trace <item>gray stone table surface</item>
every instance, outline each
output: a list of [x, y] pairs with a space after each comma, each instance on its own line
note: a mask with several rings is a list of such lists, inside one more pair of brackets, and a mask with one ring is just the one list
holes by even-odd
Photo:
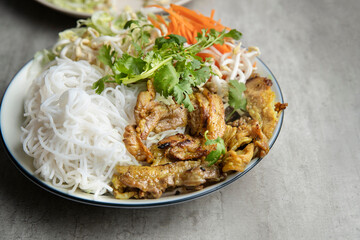
[[[279, 137], [273, 148], [262, 162], [242, 178], [229, 186], [206, 197], [182, 204], [152, 209], [114, 209], [90, 206], [69, 201], [53, 195], [33, 184], [17, 170], [1, 146], [0, 175], [0, 239], [360, 239], [360, 128], [360, 79], [360, 0], [337, 0], [266, 0], [237, 1], [193, 0], [187, 7], [209, 14], [212, 9], [216, 9], [215, 18], [221, 18], [223, 24], [242, 31], [244, 44], [258, 46], [262, 53], [261, 57], [274, 73], [280, 83], [285, 99], [289, 106], [285, 113], [285, 120]], [[57, 39], [57, 32], [75, 25], [75, 19], [48, 9], [33, 1], [1, 0], [0, 5], [0, 90], [2, 95], [15, 73], [30, 59], [36, 51], [51, 46]]]

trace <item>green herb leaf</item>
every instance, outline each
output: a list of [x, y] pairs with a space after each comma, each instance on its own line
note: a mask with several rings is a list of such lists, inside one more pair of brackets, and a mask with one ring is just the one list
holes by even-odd
[[124, 27], [124, 29], [126, 29], [130, 28], [132, 24], [135, 24], [136, 26], [140, 26], [139, 21], [137, 20], [131, 20], [127, 21]]
[[159, 49], [161, 49], [164, 45], [165, 44], [169, 44], [174, 43], [179, 46], [181, 46], [188, 41], [187, 40], [185, 37], [179, 35], [173, 34], [171, 34], [165, 37], [160, 37], [155, 40], [155, 46]]
[[176, 44], [181, 45], [182, 45], [187, 42], [187, 39], [185, 37], [178, 35], [174, 34], [170, 34], [169, 36], [168, 34], [169, 39], [174, 40]]
[[195, 84], [196, 86], [199, 85], [206, 83], [206, 82], [210, 77], [210, 68], [207, 66], [205, 66], [200, 69], [193, 72], [195, 79]]
[[195, 59], [191, 61], [191, 67], [195, 70], [202, 68], [201, 67], [201, 61], [197, 59]]
[[145, 56], [143, 59], [143, 60], [147, 62], [147, 66], [146, 64], [147, 68], [148, 66], [147, 70], [155, 67], [159, 64], [164, 60], [161, 55], [157, 52], [153, 51], [149, 51]]
[[179, 83], [179, 75], [172, 64], [171, 63], [167, 63], [167, 64], [160, 68], [156, 73], [154, 77], [154, 86], [156, 91], [166, 97], [168, 97], [173, 91], [174, 86]]
[[241, 33], [234, 29], [226, 33], [225, 29], [221, 32], [216, 31], [215, 29], [210, 29], [208, 32], [206, 29], [202, 29], [202, 32], [198, 34], [196, 38], [198, 42], [190, 47], [198, 48], [197, 47], [196, 45], [201, 45], [201, 49], [205, 49], [215, 44], [223, 44], [224, 42], [224, 37], [228, 37], [233, 38], [236, 40], [240, 39], [241, 35]]
[[110, 76], [108, 75], [100, 79], [94, 83], [93, 84], [92, 88], [96, 90], [94, 91], [98, 94], [102, 94], [100, 93], [104, 90], [105, 86], [105, 82], [109, 80]]
[[149, 43], [150, 42], [149, 38], [150, 40], [150, 32], [146, 31], [144, 31], [141, 35], [141, 37], [140, 35], [142, 45]]
[[247, 111], [246, 109], [247, 101], [245, 97], [244, 98], [243, 93], [246, 89], [246, 87], [244, 83], [240, 83], [236, 80], [230, 80], [229, 83], [229, 100], [228, 102], [230, 106], [234, 109], [232, 113], [227, 116], [227, 120], [229, 119], [236, 110], [240, 109], [243, 111]]
[[100, 49], [97, 57], [101, 62], [108, 66], [112, 67], [113, 63], [113, 58], [115, 54], [115, 51], [111, 52], [111, 47], [108, 45], [103, 45]]
[[195, 109], [194, 108], [189, 97], [189, 94], [193, 93], [191, 85], [188, 82], [184, 81], [174, 86], [173, 93], [172, 95], [174, 96], [175, 100], [178, 104], [184, 104], [184, 106], [189, 110], [187, 111], [191, 112]]
[[124, 73], [130, 75], [137, 75], [141, 74], [144, 70], [146, 63], [145, 61], [140, 58], [133, 57], [127, 54], [123, 54], [121, 58], [117, 59], [115, 63], [114, 64], [114, 69], [115, 69], [120, 73]]
[[205, 145], [212, 145], [216, 144], [216, 150], [211, 151], [207, 156], [205, 160], [208, 162], [209, 162], [209, 166], [210, 166], [217, 162], [218, 160], [221, 156], [222, 155], [226, 153], [226, 149], [225, 144], [223, 139], [219, 137], [217, 139], [213, 140], [208, 139], [207, 135], [208, 131], [206, 131], [204, 135], [204, 136], [206, 140]]
[[229, 32], [224, 35], [224, 37], [229, 37], [234, 39], [235, 40], [240, 40], [242, 36], [242, 33], [238, 31], [235, 29], [231, 29]]
[[246, 87], [244, 83], [240, 83], [236, 80], [230, 80], [229, 89], [229, 102], [228, 100], [229, 105], [235, 109], [240, 109], [246, 111], [246, 106], [247, 102], [245, 97], [243, 97], [243, 93], [246, 89]]

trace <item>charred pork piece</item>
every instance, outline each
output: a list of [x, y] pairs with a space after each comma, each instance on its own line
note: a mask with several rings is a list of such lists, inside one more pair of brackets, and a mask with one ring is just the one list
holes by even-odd
[[247, 100], [247, 109], [251, 117], [259, 122], [262, 130], [267, 138], [270, 139], [272, 135], [278, 121], [279, 112], [286, 108], [287, 104], [284, 104], [276, 108], [274, 103], [275, 97], [275, 93], [271, 90], [272, 82], [270, 79], [265, 78], [256, 76], [246, 81], [246, 90], [244, 93]]
[[151, 164], [151, 166], [155, 166], [164, 165], [174, 162], [172, 160], [165, 156], [165, 150], [163, 149], [158, 148], [158, 146], [157, 144], [153, 144], [150, 148], [150, 150], [153, 155], [153, 160]]
[[190, 131], [191, 135], [196, 136], [194, 135], [202, 136], [206, 130], [207, 125], [209, 116], [210, 105], [208, 100], [203, 93], [198, 92], [191, 96], [191, 101], [195, 109], [191, 112], [189, 112], [189, 117], [188, 124]]
[[194, 138], [188, 135], [182, 134], [177, 134], [166, 138], [162, 140], [158, 143], [158, 149], [164, 149], [164, 153], [165, 157], [175, 160], [187, 160], [196, 159], [207, 155], [211, 151], [209, 147], [204, 145], [200, 138]]
[[147, 83], [148, 90], [141, 92], [138, 96], [136, 105], [134, 110], [137, 127], [136, 129], [139, 134], [142, 140], [146, 140], [148, 135], [152, 131], [156, 132], [156, 133], [172, 129], [176, 129], [178, 127], [185, 127], [187, 124], [187, 111], [184, 107], [177, 104], [167, 105], [163, 103], [155, 101], [156, 92], [150, 79]]
[[262, 131], [259, 122], [249, 117], [241, 117], [241, 118], [233, 122], [226, 126], [225, 134], [224, 134], [223, 138], [226, 148], [227, 146], [227, 151], [231, 151], [231, 150], [235, 151], [239, 149], [239, 148], [243, 148], [246, 144], [253, 142], [256, 148], [254, 153], [260, 157], [264, 157], [268, 153], [269, 149], [268, 143], [268, 139]]
[[159, 198], [166, 189], [173, 187], [178, 187], [182, 186], [189, 187], [194, 187], [199, 186], [207, 181], [219, 181], [221, 177], [219, 169], [215, 166], [209, 167], [202, 167], [200, 161], [180, 161], [164, 165], [151, 167], [149, 166], [117, 166], [112, 180], [114, 192], [114, 196], [117, 198]]
[[153, 131], [157, 133], [172, 129], [176, 129], [178, 127], [185, 127], [187, 124], [187, 116], [188, 114], [186, 108], [177, 104], [172, 104], [170, 105], [165, 105], [167, 110], [166, 109], [166, 114], [163, 115], [161, 119], [155, 127]]
[[183, 185], [183, 186], [190, 187], [196, 187], [201, 186], [207, 182], [216, 182], [220, 181], [222, 177], [218, 166], [214, 165], [210, 166], [206, 165], [201, 165], [192, 169], [192, 170], [185, 172], [182, 177]]
[[123, 143], [124, 141], [125, 146], [129, 152], [131, 154], [139, 161], [146, 161], [151, 162], [153, 158], [152, 154], [146, 146], [144, 145], [136, 131], [134, 126], [128, 125], [125, 129]]
[[288, 103], [283, 103], [277, 102], [275, 105], [275, 111], [279, 113], [277, 114], [281, 113], [282, 110], [286, 109], [286, 108], [288, 105]]
[[233, 150], [228, 151], [225, 155], [222, 163], [223, 165], [222, 170], [223, 172], [234, 171], [240, 172], [244, 171], [247, 165], [251, 160], [253, 158], [254, 152], [254, 144], [252, 143], [250, 144], [249, 144], [242, 150], [235, 151]]
[[192, 97], [191, 101], [194, 106], [195, 110], [189, 113], [189, 121], [188, 125], [190, 130], [191, 135], [197, 136], [203, 136], [206, 130], [209, 131], [207, 135], [209, 139], [215, 139], [218, 137], [222, 137], [224, 133], [226, 125], [225, 122], [225, 116], [223, 103], [221, 98], [217, 95], [212, 93], [205, 88], [204, 91], [200, 93], [195, 93]]

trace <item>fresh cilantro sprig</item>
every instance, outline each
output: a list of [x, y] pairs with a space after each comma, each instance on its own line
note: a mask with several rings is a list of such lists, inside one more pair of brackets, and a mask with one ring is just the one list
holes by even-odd
[[229, 83], [229, 98], [228, 102], [229, 104], [233, 109], [233, 111], [228, 115], [226, 120], [229, 120], [236, 110], [241, 109], [242, 111], [246, 111], [247, 100], [246, 99], [243, 95], [243, 93], [246, 89], [246, 87], [244, 83], [240, 83], [236, 80], [230, 80]]
[[202, 49], [197, 51], [200, 51], [210, 47], [215, 44], [224, 44], [224, 38], [231, 38], [235, 40], [240, 40], [241, 36], [242, 38], [242, 33], [238, 31], [235, 29], [233, 29], [228, 32], [224, 30], [220, 32], [215, 30], [216, 29], [210, 29], [208, 32], [206, 29], [202, 29], [202, 32], [198, 34], [196, 38], [197, 42], [189, 47], [189, 49], [200, 49], [198, 48]]
[[205, 132], [204, 136], [206, 140], [205, 145], [207, 146], [216, 144], [216, 149], [210, 152], [207, 156], [205, 160], [209, 163], [209, 167], [210, 166], [216, 163], [221, 156], [222, 155], [226, 153], [226, 151], [225, 144], [223, 139], [219, 137], [216, 139], [212, 140], [208, 139], [207, 135], [208, 131], [205, 131]]
[[[190, 100], [189, 96], [193, 91], [193, 87], [205, 84], [211, 75], [210, 66], [195, 54], [215, 44], [223, 44], [225, 36], [237, 40], [241, 37], [241, 33], [235, 30], [219, 32], [213, 29], [208, 31], [204, 30], [198, 34], [197, 43], [189, 46], [185, 46], [186, 38], [173, 34], [164, 37], [156, 38], [153, 50], [143, 54], [132, 56], [126, 53], [119, 57], [117, 53], [108, 46], [103, 46], [99, 51], [98, 59], [103, 63], [111, 68], [113, 75], [106, 76], [98, 80], [93, 86], [97, 93], [101, 93], [104, 89], [105, 83], [130, 84], [145, 79], [154, 78], [154, 87], [156, 91], [165, 97], [172, 96], [178, 104], [183, 104], [190, 111], [195, 110]], [[124, 27], [132, 27], [137, 25], [137, 21], [131, 20]], [[141, 50], [141, 45], [135, 48]], [[140, 38], [140, 45], [142, 41]]]

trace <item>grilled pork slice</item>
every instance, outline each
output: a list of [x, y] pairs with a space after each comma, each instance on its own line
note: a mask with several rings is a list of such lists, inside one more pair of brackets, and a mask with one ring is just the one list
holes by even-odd
[[228, 151], [232, 150], [235, 151], [239, 149], [239, 148], [243, 148], [246, 144], [253, 142], [255, 145], [255, 156], [264, 157], [268, 153], [269, 149], [268, 143], [268, 139], [262, 131], [259, 122], [249, 117], [241, 117], [241, 118], [233, 122], [226, 126], [225, 135], [224, 133], [223, 139]]
[[254, 144], [252, 143], [246, 146], [243, 150], [239, 150], [237, 151], [231, 150], [226, 153], [224, 157], [222, 170], [223, 172], [234, 171], [242, 172], [253, 157], [254, 151]]
[[128, 125], [125, 129], [123, 141], [125, 145], [125, 146], [129, 152], [131, 154], [139, 161], [145, 161], [151, 162], [153, 158], [152, 154], [149, 150], [143, 143], [140, 138], [138, 133], [136, 131], [134, 126], [130, 125]]
[[153, 131], [156, 133], [158, 133], [172, 129], [176, 129], [178, 127], [185, 127], [187, 124], [187, 117], [188, 113], [185, 107], [178, 104], [173, 104], [169, 105], [165, 105], [166, 107], [166, 114], [162, 115], [162, 117], [158, 123], [155, 127]]
[[210, 167], [206, 165], [202, 166], [200, 161], [180, 161], [159, 166], [117, 166], [112, 180], [114, 192], [114, 196], [121, 199], [128, 198], [159, 198], [166, 189], [176, 187], [197, 187], [209, 181], [220, 181], [221, 177], [218, 167], [214, 165]]
[[272, 82], [270, 79], [265, 78], [256, 76], [246, 81], [246, 90], [244, 93], [247, 100], [247, 109], [251, 117], [256, 120], [261, 124], [261, 128], [264, 133], [268, 139], [270, 139], [276, 126], [278, 119], [279, 114], [282, 110], [286, 108], [287, 104], [281, 104], [281, 106], [275, 107], [277, 105], [274, 103], [275, 97], [275, 93], [271, 90]]
[[217, 94], [213, 94], [205, 88], [201, 93], [199, 92], [194, 94], [191, 98], [192, 103], [194, 106], [195, 110], [189, 113], [189, 123], [188, 123], [191, 135], [198, 136], [204, 136], [205, 131], [208, 130], [208, 135], [207, 135], [209, 139], [215, 139], [218, 137], [222, 137], [224, 133], [226, 125], [225, 122], [225, 115], [223, 103], [221, 98]]
[[206, 130], [208, 120], [209, 116], [210, 105], [208, 100], [203, 93], [199, 92], [198, 92], [193, 95], [190, 96], [194, 109], [192, 112], [189, 112], [189, 119], [188, 123], [190, 132], [191, 135], [195, 136], [195, 135], [199, 136], [201, 135], [202, 136]]
[[147, 83], [148, 90], [141, 92], [138, 96], [136, 105], [134, 111], [137, 127], [137, 132], [139, 133], [142, 140], [146, 140], [150, 132], [153, 131], [157, 133], [160, 132], [172, 129], [176, 129], [178, 127], [185, 127], [187, 124], [187, 111], [184, 107], [177, 104], [167, 105], [163, 103], [156, 101], [155, 100], [156, 93], [151, 80], [150, 79]]
[[157, 144], [159, 149], [164, 149], [164, 153], [165, 157], [175, 160], [187, 160], [196, 159], [205, 156], [210, 152], [210, 147], [203, 145], [203, 140], [199, 138], [195, 138], [188, 135], [182, 134], [177, 134], [166, 138], [162, 140]]
[[164, 165], [170, 163], [174, 161], [165, 156], [165, 150], [163, 149], [158, 148], [158, 146], [157, 144], [153, 144], [150, 148], [150, 150], [154, 157], [152, 162], [151, 165], [152, 166]]
[[259, 156], [260, 157], [264, 157], [268, 153], [269, 149], [268, 143], [268, 139], [262, 131], [258, 122], [250, 117], [241, 117], [241, 118], [227, 125], [223, 138], [225, 145], [227, 149], [227, 153], [223, 156], [222, 161], [222, 172], [237, 171], [242, 172], [253, 157]]

